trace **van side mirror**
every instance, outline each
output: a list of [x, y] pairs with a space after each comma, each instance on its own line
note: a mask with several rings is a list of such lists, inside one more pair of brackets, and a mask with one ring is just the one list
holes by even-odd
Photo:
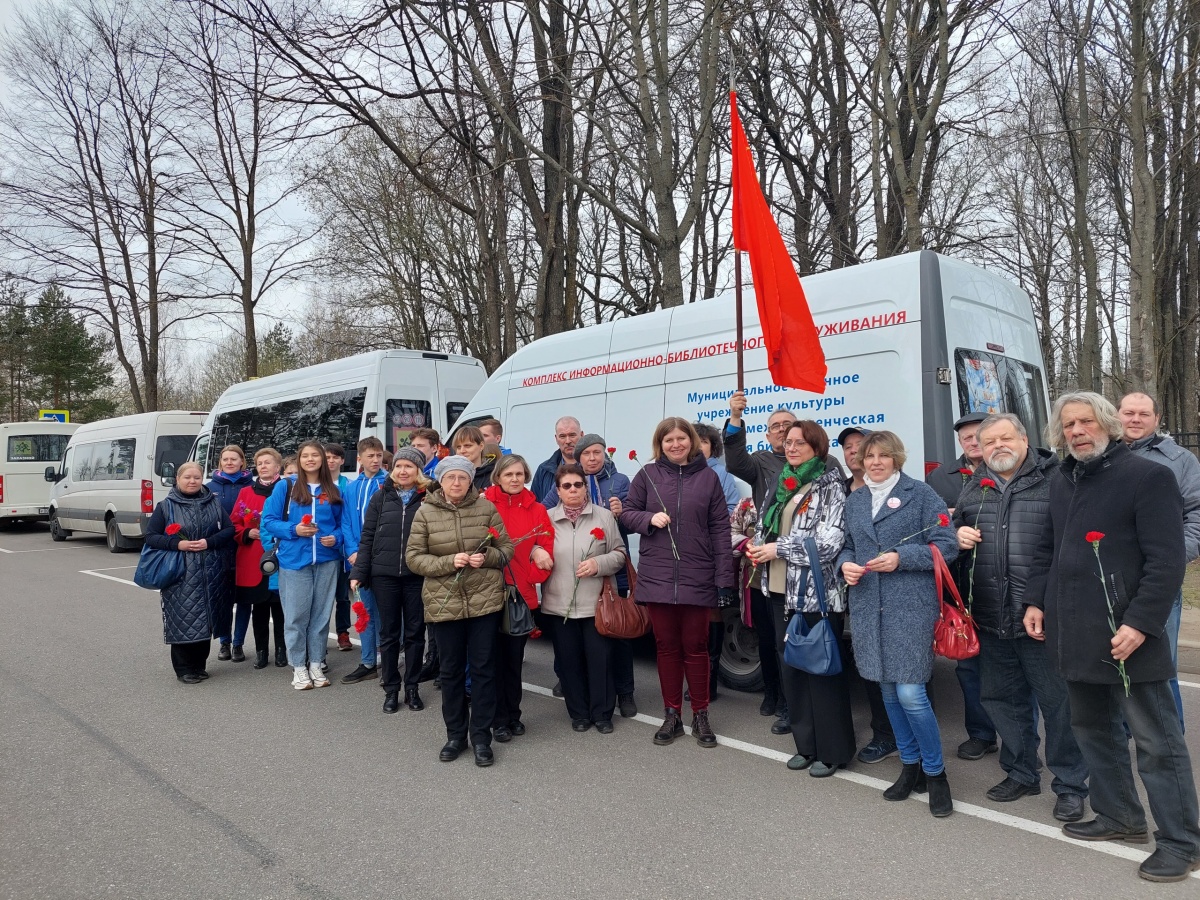
[[44, 471], [44, 481], [51, 483], [56, 483], [59, 479], [58, 471], [56, 467], [52, 466], [47, 466]]
[[176, 469], [175, 465], [169, 462], [163, 462], [160, 468], [161, 483], [165, 486], [174, 486], [176, 482], [175, 473]]

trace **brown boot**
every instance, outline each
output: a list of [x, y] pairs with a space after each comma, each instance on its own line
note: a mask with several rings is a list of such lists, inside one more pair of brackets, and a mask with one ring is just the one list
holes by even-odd
[[663, 724], [655, 734], [653, 740], [656, 745], [668, 745], [684, 733], [683, 726], [678, 709], [666, 708]]
[[711, 727], [709, 721], [707, 709], [695, 713], [691, 727], [693, 736], [701, 747], [708, 748], [717, 746], [716, 736]]

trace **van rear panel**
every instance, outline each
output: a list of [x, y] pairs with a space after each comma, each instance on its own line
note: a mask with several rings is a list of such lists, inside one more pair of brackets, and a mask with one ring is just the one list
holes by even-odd
[[22, 519], [27, 520], [46, 519], [49, 511], [50, 486], [45, 479], [45, 470], [49, 467], [58, 468], [71, 435], [78, 425], [54, 422], [17, 422], [0, 425], [0, 519]]

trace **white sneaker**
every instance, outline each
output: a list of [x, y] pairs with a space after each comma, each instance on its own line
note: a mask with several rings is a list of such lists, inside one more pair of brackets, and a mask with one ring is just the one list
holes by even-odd
[[322, 665], [319, 663], [314, 663], [309, 666], [309, 674], [311, 678], [311, 686], [316, 687], [330, 686], [330, 682], [322, 670]]
[[307, 690], [313, 688], [313, 683], [305, 666], [294, 667], [294, 674], [292, 684], [293, 688], [297, 690]]

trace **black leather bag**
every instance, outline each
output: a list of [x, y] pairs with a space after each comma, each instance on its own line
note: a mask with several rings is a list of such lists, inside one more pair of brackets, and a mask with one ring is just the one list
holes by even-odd
[[[501, 633], [514, 637], [522, 637], [530, 635], [536, 629], [532, 611], [516, 586], [506, 584], [506, 595], [502, 614], [501, 627]], [[506, 570], [511, 575], [511, 569], [506, 566]]]

